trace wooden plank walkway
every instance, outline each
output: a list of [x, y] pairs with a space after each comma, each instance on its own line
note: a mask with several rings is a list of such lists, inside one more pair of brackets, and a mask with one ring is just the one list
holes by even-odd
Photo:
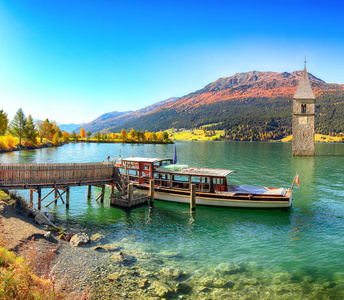
[[76, 163], [44, 164], [0, 164], [0, 188], [13, 189], [26, 189], [49, 188], [56, 188], [70, 186], [79, 186], [103, 184], [114, 182], [114, 164], [107, 162], [101, 163]]
[[[148, 196], [143, 196], [135, 197], [133, 193], [133, 186], [128, 183], [121, 175], [118, 168], [111, 162], [97, 162], [95, 163], [54, 163], [32, 164], [0, 164], [0, 189], [6, 189], [10, 190], [17, 189], [30, 189], [30, 204], [33, 208], [33, 194], [37, 193], [37, 206], [40, 211], [42, 201], [54, 192], [54, 199], [46, 205], [56, 204], [59, 198], [69, 209], [70, 188], [74, 186], [88, 186], [87, 199], [91, 200], [91, 189], [93, 185], [101, 188], [101, 194], [94, 200], [104, 203], [105, 185], [111, 185], [110, 205], [129, 208], [139, 204], [148, 202]], [[42, 198], [42, 189], [46, 188], [53, 189]], [[115, 186], [119, 193], [114, 193]], [[62, 198], [65, 194], [65, 200]]]

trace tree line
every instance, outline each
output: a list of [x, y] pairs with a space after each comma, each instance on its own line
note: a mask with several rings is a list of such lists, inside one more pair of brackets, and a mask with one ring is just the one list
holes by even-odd
[[[109, 141], [114, 140], [112, 141], [133, 142], [169, 142], [169, 133], [160, 131], [158, 132], [141, 131], [139, 130], [135, 131], [133, 127], [128, 133], [123, 127], [120, 133], [100, 133], [99, 131], [93, 135], [93, 140], [94, 138], [97, 142], [104, 141]], [[79, 138], [86, 138], [86, 141], [91, 140], [92, 134], [90, 131], [86, 132], [82, 126], [78, 135], [74, 130], [70, 136], [73, 141], [78, 141]]]
[[[10, 150], [16, 147], [20, 148], [23, 147], [28, 148], [42, 145], [44, 138], [50, 142], [55, 146], [59, 144], [59, 139], [63, 137], [63, 134], [55, 121], [50, 121], [48, 118], [44, 121], [39, 120], [35, 121], [30, 113], [27, 118], [20, 107], [10, 123], [7, 114], [2, 108], [0, 111], [0, 150]], [[19, 142], [15, 142], [14, 138], [18, 138]]]

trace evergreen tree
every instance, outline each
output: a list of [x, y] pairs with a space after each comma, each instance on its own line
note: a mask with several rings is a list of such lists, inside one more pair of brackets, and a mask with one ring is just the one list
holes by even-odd
[[8, 124], [8, 120], [7, 113], [6, 113], [2, 110], [4, 109], [0, 110], [0, 135], [4, 135], [5, 131], [6, 132]]
[[26, 126], [25, 131], [25, 139], [30, 142], [34, 144], [34, 146], [37, 142], [37, 138], [38, 134], [32, 117], [30, 114], [28, 117]]
[[88, 140], [89, 140], [92, 134], [90, 131], [87, 131], [86, 135], [87, 139]]
[[14, 136], [18, 137], [19, 139], [19, 146], [21, 146], [21, 142], [23, 137], [24, 139], [26, 132], [26, 130], [27, 120], [24, 113], [22, 109], [20, 108], [17, 112], [13, 119], [11, 123], [10, 129], [10, 133]]

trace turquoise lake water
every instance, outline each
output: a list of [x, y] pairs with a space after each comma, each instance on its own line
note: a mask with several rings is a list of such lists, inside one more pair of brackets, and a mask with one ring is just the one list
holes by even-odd
[[[210, 142], [177, 142], [178, 162], [197, 167], [229, 168], [238, 172], [229, 176], [229, 182], [237, 184], [278, 187], [290, 187], [297, 171], [299, 171], [301, 188], [294, 188], [292, 209], [287, 211], [249, 210], [213, 208], [197, 206], [195, 214], [190, 215], [189, 206], [185, 205], [156, 201], [154, 207], [143, 206], [129, 212], [110, 207], [108, 198], [102, 206], [94, 201], [86, 202], [86, 187], [76, 187], [71, 189], [70, 209], [67, 211], [61, 203], [46, 210], [54, 212], [67, 225], [85, 230], [90, 234], [98, 232], [105, 235], [108, 242], [118, 241], [126, 249], [162, 255], [169, 253], [179, 253], [179, 258], [169, 260], [171, 265], [185, 269], [197, 278], [211, 276], [221, 264], [244, 266], [246, 272], [236, 274], [238, 281], [241, 277], [245, 279], [238, 290], [238, 294], [253, 293], [247, 289], [252, 279], [257, 279], [261, 290], [267, 295], [288, 295], [292, 298], [342, 299], [344, 295], [344, 144], [316, 144], [316, 157], [291, 157], [291, 143]], [[137, 156], [174, 158], [174, 145], [94, 144], [68, 144], [62, 147], [0, 154], [0, 163], [94, 162], [104, 161], [108, 155], [115, 157], [121, 153], [122, 157]], [[93, 199], [99, 194], [101, 190], [93, 189]], [[28, 192], [21, 192], [27, 199]]]

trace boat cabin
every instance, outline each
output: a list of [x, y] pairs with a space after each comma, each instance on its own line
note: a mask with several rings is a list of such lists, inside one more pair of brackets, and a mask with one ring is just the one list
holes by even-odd
[[143, 186], [149, 185], [150, 180], [154, 178], [154, 183], [155, 187], [168, 188], [176, 190], [190, 190], [192, 184], [196, 184], [196, 191], [203, 192], [227, 191], [227, 181], [226, 176], [236, 171], [222, 169], [200, 168], [192, 168], [187, 165], [173, 164], [173, 159], [159, 158], [152, 158], [130, 157], [122, 160], [118, 166], [122, 169], [122, 175], [130, 181]]

